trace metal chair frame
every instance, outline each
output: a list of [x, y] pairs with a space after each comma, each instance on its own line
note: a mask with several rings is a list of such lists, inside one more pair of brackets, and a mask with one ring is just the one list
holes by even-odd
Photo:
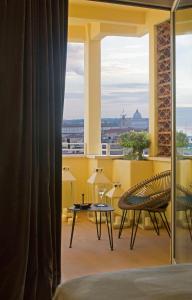
[[[192, 192], [190, 189], [180, 185], [181, 184], [177, 184], [177, 193], [182, 195], [184, 196], [184, 200], [183, 198], [177, 197], [176, 206], [176, 210], [179, 211], [183, 211], [185, 212], [185, 216], [189, 233], [191, 241], [192, 241]], [[187, 212], [189, 210], [190, 217], [188, 217]]]
[[[148, 212], [155, 231], [157, 235], [160, 235], [160, 231], [158, 223], [156, 214], [159, 214], [166, 230], [170, 238], [171, 235], [171, 231], [165, 212], [166, 209], [170, 200], [171, 192], [171, 172], [169, 170], [158, 174], [139, 183], [131, 188], [126, 192], [122, 196], [119, 201], [118, 205], [123, 211], [119, 231], [118, 237], [121, 238], [122, 233], [127, 215], [128, 210], [133, 210], [133, 219], [131, 231], [130, 246], [131, 251], [134, 246], [135, 241], [139, 223], [141, 215], [141, 211], [146, 211]], [[134, 196], [140, 197], [141, 201], [135, 204], [128, 201]], [[138, 211], [138, 218], [136, 215], [136, 211]], [[142, 202], [142, 196], [144, 200]], [[153, 212], [153, 217], [151, 216]]]

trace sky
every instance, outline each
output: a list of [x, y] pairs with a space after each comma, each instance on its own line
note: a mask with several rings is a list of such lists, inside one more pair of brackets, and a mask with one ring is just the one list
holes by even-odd
[[[148, 117], [149, 105], [149, 65], [148, 34], [141, 38], [131, 37], [108, 37], [103, 39], [101, 45], [101, 88], [102, 92], [101, 105], [102, 117], [119, 117], [124, 110], [128, 117], [131, 117], [136, 109], [138, 108], [143, 117]], [[64, 109], [64, 119], [76, 119], [83, 118], [84, 112], [84, 49], [83, 44], [77, 43], [68, 43], [68, 50], [66, 80], [66, 89]], [[177, 107], [192, 107], [192, 43], [192, 34], [177, 36], [176, 44], [177, 58], [176, 60], [177, 76], [176, 80], [177, 84]]]
[[177, 107], [192, 107], [192, 34], [187, 34], [185, 35], [181, 35], [177, 36], [176, 41], [176, 99], [176, 103]]
[[[138, 108], [144, 117], [148, 116], [149, 102], [148, 86], [149, 76], [149, 62], [148, 39], [148, 35], [141, 38], [123, 37], [108, 37], [103, 39], [101, 45], [101, 107], [102, 117], [119, 117], [124, 110], [128, 117], [131, 117], [137, 108]], [[77, 43], [69, 43], [68, 46], [67, 67], [66, 78], [66, 88], [64, 110], [64, 119], [74, 119], [83, 118], [84, 112], [84, 49], [83, 44]]]
[[177, 36], [176, 41], [176, 105], [177, 109], [176, 118], [176, 126], [178, 131], [182, 131], [191, 136], [192, 136], [192, 78], [192, 50], [191, 52], [192, 46], [192, 34], [187, 34], [185, 35], [181, 35]]

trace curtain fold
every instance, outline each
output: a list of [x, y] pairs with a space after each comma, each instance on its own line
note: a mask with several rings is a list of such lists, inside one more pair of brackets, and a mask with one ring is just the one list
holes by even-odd
[[61, 132], [63, 109], [65, 70], [66, 64], [68, 0], [0, 0], [0, 142], [0, 267], [0, 299], [13, 300], [51, 300], [56, 287], [60, 281], [61, 207], [61, 183], [62, 147]]

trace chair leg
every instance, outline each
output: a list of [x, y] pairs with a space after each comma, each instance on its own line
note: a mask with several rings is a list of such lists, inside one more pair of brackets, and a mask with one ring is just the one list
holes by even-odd
[[154, 214], [154, 219], [152, 218], [151, 213], [148, 209], [148, 211], [149, 215], [152, 223], [155, 231], [158, 236], [159, 234], [159, 228], [157, 220], [155, 213]]
[[138, 228], [138, 226], [141, 214], [141, 210], [139, 211], [139, 215], [136, 221], [136, 212], [134, 209], [134, 214], [132, 228], [131, 236], [130, 245], [130, 249], [132, 250], [134, 246], [136, 236]]
[[[192, 227], [192, 209], [190, 209], [190, 230]], [[192, 235], [190, 235], [191, 237], [191, 241], [192, 239]]]
[[122, 214], [120, 226], [119, 231], [118, 237], [120, 240], [121, 236], [123, 229], [125, 221], [127, 214], [127, 210], [123, 210], [123, 214]]
[[[162, 213], [160, 211], [159, 213], [165, 228], [170, 238], [171, 236], [171, 231], [167, 218], [165, 214], [165, 212], [163, 212], [163, 216], [162, 217]], [[163, 217], [164, 216], [164, 219]]]
[[156, 212], [154, 212], [154, 217], [156, 224], [158, 235], [160, 235], [160, 231], [157, 218], [156, 216]]
[[168, 228], [171, 235], [171, 229], [169, 225], [169, 223], [166, 216], [165, 212], [163, 212], [164, 217]]
[[[192, 232], [191, 229], [192, 231], [191, 226], [191, 222], [190, 222], [188, 217], [187, 214], [187, 210], [185, 210], [185, 214], [187, 222], [189, 232], [191, 240], [192, 240]], [[191, 216], [191, 209], [190, 211], [190, 218]]]

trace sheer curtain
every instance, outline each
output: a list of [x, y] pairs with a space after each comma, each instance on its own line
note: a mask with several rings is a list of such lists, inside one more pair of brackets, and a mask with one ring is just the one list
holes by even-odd
[[68, 6], [68, 0], [0, 0], [0, 299], [5, 300], [47, 300], [51, 299], [56, 287], [60, 281], [60, 254], [61, 232], [61, 166], [62, 162], [61, 141], [61, 132], [64, 92], [66, 57]]

